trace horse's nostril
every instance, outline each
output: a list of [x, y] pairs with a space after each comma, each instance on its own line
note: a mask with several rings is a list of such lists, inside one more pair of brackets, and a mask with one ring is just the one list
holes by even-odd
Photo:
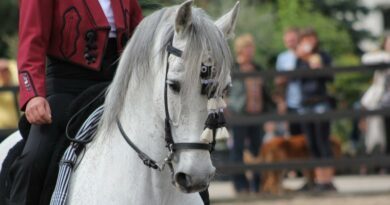
[[176, 182], [181, 186], [187, 188], [191, 186], [191, 177], [188, 175], [182, 172], [180, 172], [175, 175]]

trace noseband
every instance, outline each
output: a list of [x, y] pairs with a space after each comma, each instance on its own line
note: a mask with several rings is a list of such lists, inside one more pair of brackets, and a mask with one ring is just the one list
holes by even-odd
[[171, 122], [168, 106], [168, 84], [167, 80], [169, 68], [169, 57], [171, 54], [181, 58], [183, 52], [172, 45], [172, 38], [166, 48], [167, 54], [166, 72], [165, 75], [164, 97], [165, 117], [165, 136], [166, 146], [169, 152], [168, 156], [164, 160], [164, 162], [160, 165], [146, 154], [139, 149], [130, 139], [126, 134], [121, 123], [118, 118], [116, 120], [120, 133], [129, 145], [131, 147], [136, 151], [139, 157], [143, 162], [147, 166], [154, 169], [161, 171], [164, 169], [165, 165], [168, 165], [171, 171], [172, 177], [174, 173], [172, 164], [172, 160], [176, 151], [181, 150], [191, 149], [198, 150], [207, 150], [211, 152], [214, 150], [215, 143], [215, 139], [216, 127], [213, 131], [213, 138], [212, 142], [208, 143], [175, 143], [172, 135]]

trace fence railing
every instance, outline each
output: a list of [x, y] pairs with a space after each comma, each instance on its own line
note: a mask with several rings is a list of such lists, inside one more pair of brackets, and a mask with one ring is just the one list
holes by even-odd
[[281, 71], [271, 70], [251, 72], [245, 73], [237, 72], [233, 73], [233, 77], [236, 78], [257, 77], [261, 77], [264, 79], [268, 79], [273, 78], [277, 76], [296, 77], [311, 77], [328, 76], [332, 76], [336, 74], [345, 73], [368, 72], [372, 72], [376, 70], [384, 70], [390, 68], [390, 64], [380, 63], [382, 64], [364, 65], [357, 66], [337, 67], [325, 67], [322, 69], [307, 69], [288, 71]]
[[[320, 167], [326, 167], [331, 166], [337, 169], [352, 168], [357, 168], [361, 166], [372, 167], [390, 167], [390, 156], [376, 156], [368, 157], [357, 157], [333, 159], [317, 159], [295, 160], [270, 163], [252, 164], [254, 165], [231, 163], [223, 163], [215, 162], [218, 170], [220, 174], [231, 174], [242, 173], [246, 171], [282, 170], [305, 169]], [[335, 110], [320, 114], [311, 113], [309, 114], [269, 114], [253, 115], [249, 116], [245, 115], [230, 115], [227, 119], [229, 125], [253, 125], [263, 123], [269, 121], [278, 121], [301, 122], [325, 120], [333, 120], [345, 118], [358, 118], [375, 115], [386, 116], [390, 116], [390, 108], [382, 108], [384, 109], [369, 110], [359, 109]], [[280, 72], [274, 70], [268, 71], [263, 71], [248, 73], [234, 73], [233, 78], [259, 77], [266, 79], [271, 79], [278, 76], [295, 77], [316, 77], [333, 76], [338, 74], [358, 72], [363, 73], [372, 72], [376, 70], [390, 69], [390, 64], [378, 64], [376, 65], [355, 66], [345, 67], [338, 67], [310, 70], [299, 70]]]
[[358, 118], [375, 115], [388, 116], [390, 115], [390, 108], [382, 108], [384, 109], [367, 110], [361, 109], [339, 110], [329, 111], [325, 113], [319, 114], [315, 113], [307, 114], [285, 114], [281, 115], [275, 114], [266, 114], [249, 116], [243, 115], [233, 115], [227, 118], [228, 124], [231, 125], [252, 125], [270, 121], [280, 121], [299, 122], [316, 121], [331, 120], [347, 118]]
[[[217, 162], [217, 168], [220, 173], [230, 174], [239, 173], [249, 170], [255, 171], [289, 169], [301, 169], [312, 168], [322, 166], [332, 166], [336, 168], [343, 168], [363, 166], [381, 166], [383, 167], [390, 166], [390, 156], [376, 156], [374, 157], [362, 157], [352, 158], [330, 159], [316, 159], [293, 161], [270, 163], [265, 163], [254, 165], [235, 164], [225, 163], [222, 164]], [[354, 109], [346, 110], [336, 110], [320, 114], [286, 114], [282, 115], [274, 114], [265, 114], [252, 116], [234, 115], [227, 118], [229, 125], [244, 125], [257, 124], [269, 121], [298, 121], [300, 122], [318, 120], [332, 120], [344, 118], [357, 118], [374, 115], [380, 115], [384, 116], [390, 115], [390, 108], [384, 108], [386, 109], [368, 110], [358, 110]], [[278, 76], [297, 77], [307, 77], [330, 76], [342, 73], [361, 72], [372, 72], [376, 70], [381, 70], [390, 68], [390, 64], [380, 64], [376, 65], [341, 67], [311, 70], [299, 70], [282, 72], [272, 71], [267, 71], [248, 73], [233, 73], [233, 78], [260, 77], [267, 79]], [[15, 103], [15, 108], [20, 116], [20, 113], [17, 103], [18, 87], [0, 87], [0, 92], [13, 92]], [[14, 129], [0, 130], [0, 137], [4, 134], [10, 134]]]
[[[390, 108], [383, 108], [385, 109], [368, 110], [360, 109], [340, 110], [336, 110], [320, 114], [282, 114], [284, 115], [276, 114], [271, 114], [267, 113], [259, 115], [253, 115], [249, 116], [243, 115], [234, 115], [229, 117], [228, 121], [230, 125], [243, 125], [256, 124], [269, 121], [297, 121], [301, 122], [317, 120], [329, 120], [345, 118], [356, 118], [373, 115], [384, 115], [382, 116], [390, 115]], [[333, 76], [338, 74], [359, 72], [362, 73], [372, 72], [376, 70], [382, 70], [390, 68], [390, 64], [376, 64], [374, 65], [355, 66], [343, 67], [335, 67], [309, 70], [309, 69], [302, 70], [286, 71], [281, 72], [273, 70], [247, 73], [233, 73], [233, 77], [235, 78], [260, 77], [264, 79], [271, 79], [277, 76], [296, 77], [316, 77]]]
[[337, 169], [347, 169], [358, 168], [362, 166], [369, 167], [390, 167], [390, 156], [372, 156], [368, 157], [345, 157], [337, 159], [317, 159], [295, 160], [283, 161], [279, 162], [267, 163], [254, 164], [250, 165], [246, 164], [228, 163], [220, 163], [216, 162], [216, 166], [219, 174], [227, 175], [232, 174], [242, 173], [246, 171], [255, 171], [257, 172], [271, 170], [296, 170], [311, 169], [317, 167], [333, 167]]

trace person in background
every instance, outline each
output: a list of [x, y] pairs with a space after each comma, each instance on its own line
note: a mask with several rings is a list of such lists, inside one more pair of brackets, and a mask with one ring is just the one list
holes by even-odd
[[[302, 98], [301, 107], [299, 110], [299, 114], [314, 113], [325, 113], [331, 109], [331, 104], [326, 85], [327, 82], [332, 80], [332, 77], [306, 77], [300, 79]], [[319, 69], [331, 66], [331, 59], [328, 54], [320, 50], [318, 37], [316, 32], [313, 29], [309, 28], [302, 31], [300, 35], [298, 44], [296, 50], [296, 54], [298, 58], [296, 67], [298, 70]], [[323, 159], [333, 157], [330, 140], [330, 122], [325, 120], [317, 120], [313, 122], [306, 122], [302, 123], [303, 130], [313, 157]], [[303, 190], [308, 190], [312, 189], [316, 191], [337, 191], [332, 182], [334, 173], [334, 169], [331, 167], [318, 167], [314, 169], [315, 175], [315, 184], [306, 183], [302, 189]]]
[[[289, 132], [289, 124], [285, 121], [269, 121], [265, 123], [264, 124], [264, 129], [265, 135], [264, 135], [262, 143], [264, 144], [276, 137], [281, 137], [286, 138], [290, 137]], [[272, 101], [275, 103], [276, 107], [276, 112], [280, 115], [286, 114], [287, 111], [283, 94], [277, 91], [273, 93], [272, 97]]]
[[[233, 86], [228, 99], [229, 111], [235, 114], [256, 115], [262, 113], [264, 108], [264, 91], [262, 78], [254, 77], [249, 77], [242, 80], [236, 79], [232, 82]], [[257, 156], [261, 145], [263, 133], [262, 129], [262, 125], [239, 126], [232, 126], [233, 136], [233, 146], [230, 155], [231, 160], [236, 163], [243, 163], [243, 154], [244, 148], [249, 148], [249, 150], [253, 156]], [[238, 37], [235, 41], [234, 47], [236, 55], [237, 66], [236, 67], [237, 71], [245, 73], [256, 71], [262, 68], [253, 61], [255, 50], [255, 43], [252, 35], [246, 34]], [[233, 181], [234, 187], [237, 193], [259, 192], [260, 178], [259, 174], [255, 173], [249, 182], [244, 174], [237, 174], [233, 176]]]
[[[382, 153], [389, 155], [390, 153], [390, 116], [370, 116], [366, 117], [366, 121], [367, 127], [365, 140], [366, 152], [370, 154], [377, 150]], [[362, 105], [365, 109], [372, 110], [390, 107], [390, 69], [386, 69], [382, 70], [376, 70], [374, 74], [373, 82], [372, 84], [362, 97], [361, 102]], [[384, 37], [383, 43], [380, 50], [372, 52], [365, 53], [362, 57], [362, 63], [367, 65], [371, 64], [390, 63], [390, 34]]]
[[[380, 108], [390, 108], [390, 70], [389, 68], [383, 71], [385, 76], [384, 92], [381, 98], [380, 103]], [[385, 153], [386, 155], [390, 155], [390, 116], [386, 115], [385, 117], [384, 115], [385, 132], [386, 136], [386, 149]], [[382, 63], [390, 63], [390, 35], [387, 35], [384, 39], [383, 45], [382, 46], [383, 52], [387, 54], [387, 59], [382, 61]], [[387, 171], [390, 171], [389, 167]]]
[[67, 110], [72, 101], [81, 93], [94, 85], [111, 82], [116, 70], [118, 58], [136, 27], [143, 18], [141, 9], [137, 0], [130, 0], [112, 1], [108, 0], [76, 1], [30, 0], [19, 0], [19, 41], [17, 62], [18, 66], [20, 95], [20, 107], [31, 125], [28, 136], [22, 136], [27, 140], [21, 155], [14, 161], [10, 169], [7, 180], [9, 189], [6, 198], [8, 205], [33, 205], [48, 204], [48, 202], [42, 202], [42, 193], [49, 163], [57, 143], [64, 130], [69, 116]]
[[[284, 97], [285, 101], [284, 103], [278, 103], [281, 105], [287, 106], [287, 113], [297, 113], [300, 107], [301, 103], [301, 92], [300, 81], [295, 78], [289, 78], [280, 76], [275, 79], [275, 83], [277, 88], [280, 92], [285, 93]], [[279, 54], [277, 58], [276, 65], [276, 71], [292, 71], [296, 69], [296, 65], [297, 59], [295, 51], [298, 41], [299, 30], [296, 28], [290, 28], [286, 30], [283, 38], [284, 44], [287, 50]], [[291, 136], [302, 135], [301, 123], [297, 122], [289, 122], [289, 133]]]
[[[12, 93], [8, 91], [3, 91], [5, 92], [0, 92], [0, 129], [13, 129], [17, 128], [17, 124], [19, 116], [17, 110], [16, 103], [14, 97]], [[0, 59], [0, 87], [4, 87], [15, 86], [17, 85], [17, 79], [14, 78], [14, 75], [16, 75], [16, 68], [13, 62], [5, 59]], [[0, 136], [0, 141], [4, 136]]]

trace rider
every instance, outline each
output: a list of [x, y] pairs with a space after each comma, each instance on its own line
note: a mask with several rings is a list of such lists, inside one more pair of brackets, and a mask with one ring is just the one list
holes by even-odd
[[8, 178], [10, 189], [7, 198], [7, 204], [18, 205], [36, 205], [44, 203], [40, 201], [49, 162], [55, 146], [64, 130], [64, 126], [67, 121], [67, 108], [74, 98], [89, 87], [102, 82], [111, 81], [115, 73], [118, 57], [135, 28], [142, 19], [142, 12], [137, 0], [124, 0], [118, 1], [102, 0], [66, 1], [40, 0], [20, 0], [20, 7], [18, 64], [20, 88], [20, 106], [31, 126], [22, 155], [12, 165]]

